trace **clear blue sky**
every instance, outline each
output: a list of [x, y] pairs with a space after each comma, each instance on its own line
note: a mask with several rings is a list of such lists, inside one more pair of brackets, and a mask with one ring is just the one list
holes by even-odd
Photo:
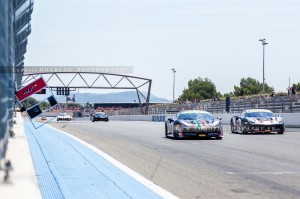
[[172, 99], [172, 87], [173, 75], [171, 68], [176, 68], [176, 98], [180, 95], [190, 79], [201, 77], [211, 79], [221, 93], [233, 91], [233, 86], [238, 85], [241, 78], [250, 76], [262, 82], [262, 45], [258, 40], [265, 37], [268, 43], [266, 47], [265, 77], [268, 84], [274, 87], [276, 91], [286, 91], [289, 77], [291, 78], [291, 83], [300, 82], [300, 0], [154, 0], [148, 1], [140, 0], [36, 0], [32, 16], [32, 32], [30, 36], [24, 65], [32, 66], [133, 66], [133, 75], [153, 79], [152, 93], [157, 96]]

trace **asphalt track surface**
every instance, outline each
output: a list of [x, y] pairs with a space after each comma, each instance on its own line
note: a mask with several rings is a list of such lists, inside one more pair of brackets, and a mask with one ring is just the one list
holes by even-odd
[[164, 137], [164, 122], [133, 122], [118, 121], [102, 122], [75, 121], [73, 122], [52, 122], [50, 125], [73, 135], [93, 145], [168, 191], [181, 198], [256, 198], [300, 198], [300, 129], [287, 129], [286, 133], [282, 135], [274, 134], [232, 134], [226, 125], [223, 140], [207, 139], [190, 139], [176, 140]]

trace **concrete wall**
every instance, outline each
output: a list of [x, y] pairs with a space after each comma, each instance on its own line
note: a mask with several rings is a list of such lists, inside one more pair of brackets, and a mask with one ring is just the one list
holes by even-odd
[[13, 26], [13, 1], [7, 0], [3, 0], [5, 1], [0, 1], [0, 160], [5, 157], [6, 150], [8, 141], [8, 131], [12, 124], [13, 115], [13, 111], [14, 93], [13, 80], [14, 74], [10, 71], [14, 65], [14, 59], [15, 51], [14, 53]]
[[[146, 121], [161, 122], [165, 121], [168, 117], [171, 117], [175, 115], [169, 114], [166, 115], [162, 114], [160, 115], [122, 115], [110, 116], [109, 119], [112, 120], [131, 121]], [[295, 127], [300, 128], [300, 113], [283, 113], [280, 115], [282, 115], [286, 126], [289, 127]], [[221, 117], [224, 125], [229, 125], [230, 123], [230, 121], [233, 115], [238, 115], [236, 114], [215, 114], [212, 116], [216, 117], [214, 118]]]
[[[282, 113], [279, 115], [282, 115], [284, 122], [287, 127], [295, 127], [300, 128], [300, 113]], [[216, 117], [221, 117], [223, 122], [223, 124], [230, 124], [230, 119], [231, 119], [233, 115], [240, 115], [238, 114], [217, 114], [213, 116]]]
[[152, 121], [152, 115], [119, 115], [117, 116], [109, 116], [109, 119], [112, 120], [130, 121]]

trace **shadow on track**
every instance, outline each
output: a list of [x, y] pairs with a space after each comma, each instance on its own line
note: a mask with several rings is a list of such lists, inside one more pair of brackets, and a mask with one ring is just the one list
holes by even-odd
[[176, 138], [169, 136], [167, 137], [160, 137], [163, 138], [173, 140], [179, 140], [177, 141], [184, 140], [223, 140], [221, 139], [217, 139], [213, 137], [188, 137], [180, 138]]

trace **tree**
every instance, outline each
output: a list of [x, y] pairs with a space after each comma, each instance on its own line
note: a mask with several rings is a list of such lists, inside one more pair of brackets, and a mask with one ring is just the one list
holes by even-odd
[[291, 85], [295, 88], [296, 91], [300, 91], [300, 82], [296, 84]]
[[197, 79], [191, 80], [188, 83], [188, 88], [183, 90], [182, 95], [180, 95], [179, 99], [182, 100], [187, 100], [192, 101], [196, 99], [202, 99], [200, 100], [207, 99], [211, 99], [214, 97], [220, 97], [222, 96], [221, 93], [216, 90], [216, 86], [212, 83], [210, 79], [207, 78], [203, 79], [199, 77]]
[[224, 93], [224, 95], [222, 95], [226, 98], [227, 97], [235, 97], [234, 93], [232, 92], [228, 93]]
[[[240, 86], [234, 86], [234, 90], [233, 92], [235, 96], [239, 96], [252, 95], [258, 94], [262, 92], [262, 87], [263, 87], [262, 83], [261, 83], [257, 80], [250, 77], [246, 78], [242, 78], [240, 81]], [[265, 93], [269, 93], [274, 92], [274, 88], [269, 86], [269, 85], [265, 83]]]
[[[33, 106], [38, 104], [40, 102], [38, 101], [34, 98], [32, 97], [28, 97], [30, 98], [25, 99], [22, 103], [23, 106], [27, 109]], [[42, 101], [39, 105], [39, 107], [43, 110], [44, 110], [50, 107], [50, 103], [46, 102], [47, 101]]]
[[85, 106], [86, 109], [91, 109], [93, 106], [91, 103], [87, 102]]
[[38, 104], [38, 102], [35, 98], [31, 97], [30, 97], [26, 99], [22, 102], [22, 103], [25, 108], [28, 109], [28, 108], [33, 106], [34, 105]]
[[48, 108], [49, 106], [50, 108], [50, 103], [43, 101], [42, 101], [39, 106], [40, 106], [41, 109], [44, 110]]

